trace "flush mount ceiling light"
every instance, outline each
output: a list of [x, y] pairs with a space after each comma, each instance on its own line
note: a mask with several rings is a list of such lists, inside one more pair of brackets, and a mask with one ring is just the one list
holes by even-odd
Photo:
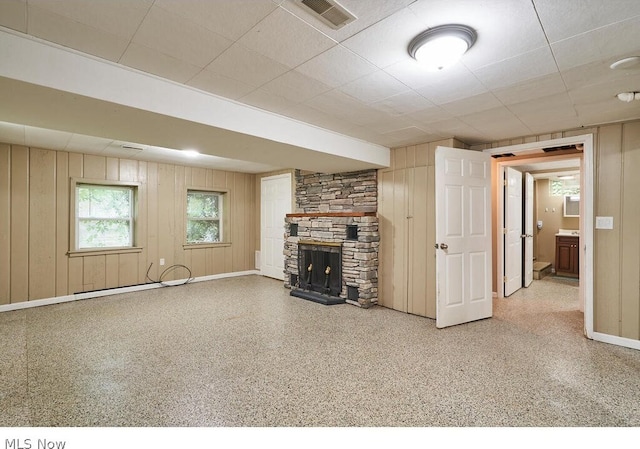
[[408, 49], [409, 55], [430, 70], [435, 71], [441, 70], [456, 63], [461, 58], [464, 53], [470, 49], [475, 42], [477, 36], [475, 31], [468, 26], [455, 24], [448, 24], [435, 27], [427, 30], [421, 33], [414, 38], [409, 45]]
[[618, 94], [617, 93], [617, 97], [620, 101], [627, 102], [631, 102], [634, 100], [640, 100], [640, 92], [623, 92]]
[[625, 58], [617, 61], [611, 64], [610, 67], [612, 70], [627, 69], [632, 69], [640, 66], [640, 56], [633, 56], [631, 57]]

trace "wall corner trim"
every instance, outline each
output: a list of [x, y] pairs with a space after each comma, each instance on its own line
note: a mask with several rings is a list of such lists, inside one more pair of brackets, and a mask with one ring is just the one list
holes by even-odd
[[594, 341], [597, 341], [638, 350], [640, 350], [640, 340], [636, 340], [624, 337], [613, 336], [613, 335], [596, 332], [593, 332], [592, 336]]

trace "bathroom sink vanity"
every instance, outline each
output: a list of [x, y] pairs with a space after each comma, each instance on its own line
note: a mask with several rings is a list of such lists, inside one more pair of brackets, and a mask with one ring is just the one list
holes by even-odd
[[573, 230], [565, 230], [561, 229], [556, 235], [555, 266], [556, 274], [561, 276], [574, 277], [579, 277], [579, 231]]

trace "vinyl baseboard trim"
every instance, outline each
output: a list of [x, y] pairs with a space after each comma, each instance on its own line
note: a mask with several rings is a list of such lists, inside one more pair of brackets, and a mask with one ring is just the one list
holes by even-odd
[[[94, 298], [119, 294], [159, 288], [165, 287], [158, 283], [150, 283], [132, 286], [115, 288], [75, 294], [14, 303], [0, 306], [0, 313], [56, 304]], [[189, 283], [208, 281], [219, 279], [260, 274], [260, 270], [249, 270], [245, 271], [209, 275], [193, 278]], [[175, 286], [186, 283], [187, 279], [168, 281], [163, 282], [164, 285]]]
[[615, 336], [596, 332], [594, 332], [592, 336], [594, 341], [597, 341], [638, 350], [640, 350], [640, 340], [636, 340], [628, 338]]

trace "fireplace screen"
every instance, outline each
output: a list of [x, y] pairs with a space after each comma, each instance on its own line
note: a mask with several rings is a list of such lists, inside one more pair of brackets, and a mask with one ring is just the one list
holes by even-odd
[[329, 296], [339, 297], [342, 289], [341, 268], [341, 245], [315, 244], [299, 244], [298, 249], [298, 265], [299, 269], [298, 278], [298, 287], [304, 290], [317, 292]]

